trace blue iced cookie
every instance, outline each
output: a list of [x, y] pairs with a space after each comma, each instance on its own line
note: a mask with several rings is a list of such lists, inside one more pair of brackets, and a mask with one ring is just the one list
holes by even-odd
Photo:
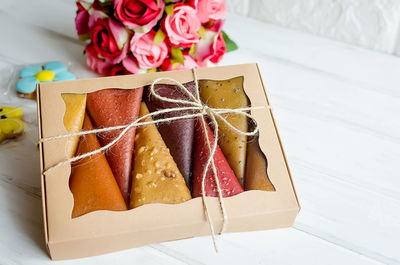
[[38, 65], [30, 65], [26, 66], [21, 70], [19, 75], [20, 77], [16, 84], [16, 88], [18, 95], [25, 98], [29, 98], [34, 99], [36, 96], [36, 86], [38, 83], [45, 82], [60, 81], [75, 80], [76, 76], [72, 73], [67, 71], [67, 66], [61, 62], [56, 61], [52, 62], [48, 62], [42, 66]]

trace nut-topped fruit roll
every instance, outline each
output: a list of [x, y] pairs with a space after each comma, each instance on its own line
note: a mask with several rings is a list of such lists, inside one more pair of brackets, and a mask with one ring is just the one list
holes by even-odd
[[[201, 100], [210, 107], [219, 108], [228, 108], [232, 109], [246, 107], [249, 105], [249, 101], [243, 89], [243, 77], [238, 77], [227, 80], [220, 81], [206, 80], [199, 80]], [[244, 182], [245, 167], [246, 161], [246, 154], [247, 136], [239, 134], [230, 128], [223, 122], [217, 120], [219, 127], [219, 136], [218, 143], [242, 187]], [[221, 115], [236, 128], [247, 133], [248, 127], [247, 117], [243, 115], [230, 113]]]
[[[167, 203], [169, 204], [180, 203], [191, 199], [190, 191], [186, 185], [184, 179], [172, 157], [155, 125], [151, 124], [142, 127], [138, 127], [135, 138], [134, 159], [134, 163], [132, 175], [132, 185], [130, 201], [130, 208], [134, 208], [145, 204], [154, 203]], [[149, 113], [147, 106], [142, 102], [140, 109], [140, 117]], [[152, 117], [147, 117], [142, 121], [151, 121]]]

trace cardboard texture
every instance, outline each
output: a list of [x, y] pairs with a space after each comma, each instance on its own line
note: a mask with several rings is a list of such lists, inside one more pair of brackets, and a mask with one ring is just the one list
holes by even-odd
[[[127, 211], [95, 211], [76, 218], [71, 218], [74, 200], [68, 184], [72, 166], [65, 164], [54, 169], [45, 175], [41, 175], [45, 238], [51, 258], [57, 260], [85, 257], [144, 245], [150, 243], [180, 239], [211, 234], [201, 198], [195, 198], [180, 204], [149, 204]], [[225, 232], [253, 231], [287, 227], [292, 225], [300, 208], [284, 153], [271, 110], [266, 108], [250, 111], [260, 127], [259, 145], [268, 160], [268, 175], [276, 190], [271, 192], [255, 190], [244, 192], [232, 197], [223, 198], [229, 220]], [[37, 86], [39, 137], [49, 137], [68, 133], [63, 124], [65, 105], [60, 94], [67, 93], [88, 93], [108, 88], [132, 89], [151, 84], [156, 78], [169, 77], [183, 83], [193, 80], [192, 70], [163, 72], [60, 82], [42, 83]], [[258, 68], [256, 64], [241, 65], [196, 69], [198, 80], [225, 80], [243, 75], [243, 88], [253, 106], [268, 106], [268, 101]], [[40, 163], [42, 171], [66, 159], [65, 146], [68, 140], [64, 138], [39, 144]], [[219, 205], [218, 198], [206, 198], [216, 231], [220, 231], [223, 220]]]

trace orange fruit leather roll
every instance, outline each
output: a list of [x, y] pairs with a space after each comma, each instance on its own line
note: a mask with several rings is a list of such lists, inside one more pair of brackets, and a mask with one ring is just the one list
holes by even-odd
[[247, 156], [246, 173], [244, 183], [245, 190], [256, 190], [275, 191], [275, 188], [271, 182], [268, 175], [267, 170], [268, 165], [267, 160], [265, 156], [262, 152], [259, 146], [258, 140], [255, 136], [249, 141], [247, 145]]
[[[105, 210], [120, 211], [127, 210], [127, 207], [110, 167], [103, 152], [99, 153], [72, 163], [71, 173], [69, 182], [70, 188], [74, 198], [74, 205], [72, 213], [72, 217], [74, 218], [96, 210]], [[90, 152], [101, 148], [98, 140], [95, 134], [88, 134], [81, 137], [77, 148], [76, 156]], [[83, 125], [83, 130], [92, 130], [93, 126], [88, 115], [86, 113]]]

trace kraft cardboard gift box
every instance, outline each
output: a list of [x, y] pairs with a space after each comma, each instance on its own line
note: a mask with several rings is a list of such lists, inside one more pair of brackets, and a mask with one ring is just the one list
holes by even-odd
[[[41, 176], [45, 239], [51, 259], [60, 260], [91, 256], [140, 246], [152, 243], [181, 239], [211, 234], [201, 196], [179, 204], [149, 204], [126, 211], [95, 211], [76, 218], [71, 217], [74, 200], [69, 188], [70, 164], [64, 164]], [[263, 84], [257, 64], [238, 65], [196, 69], [198, 79], [223, 80], [243, 76], [243, 86], [252, 106], [263, 106], [267, 108], [251, 110], [251, 114], [259, 124], [259, 144], [268, 161], [268, 176], [277, 191], [262, 191], [258, 190], [246, 191], [235, 196], [223, 199], [228, 218], [226, 232], [234, 232], [262, 230], [288, 227], [292, 225], [300, 208], [278, 132], [269, 104], [265, 88]], [[107, 88], [129, 89], [149, 85], [156, 79], [162, 77], [170, 77], [182, 83], [193, 81], [193, 74], [191, 70], [163, 72], [60, 82], [42, 83], [37, 86], [39, 138], [68, 134], [63, 124], [65, 106], [61, 96], [64, 93], [88, 93]], [[41, 172], [67, 159], [65, 152], [66, 138], [43, 142], [39, 144]], [[207, 203], [216, 232], [221, 230], [223, 219], [218, 198], [207, 197]]]

